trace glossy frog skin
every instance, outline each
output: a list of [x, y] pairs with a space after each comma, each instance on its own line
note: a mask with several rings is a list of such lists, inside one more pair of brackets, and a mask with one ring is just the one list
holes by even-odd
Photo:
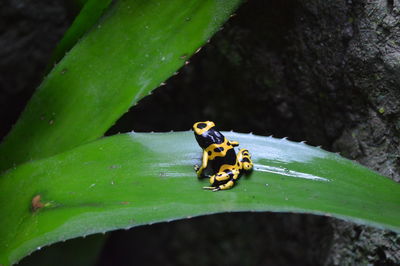
[[200, 166], [196, 165], [194, 168], [199, 178], [204, 177], [203, 172], [208, 166], [212, 171], [213, 175], [208, 175], [211, 186], [209, 187], [204, 187], [204, 189], [214, 190], [212, 191], [224, 190], [232, 188], [242, 172], [251, 170], [253, 167], [249, 151], [245, 149], [241, 149], [237, 155], [234, 148], [240, 144], [235, 141], [230, 141], [223, 136], [219, 131], [215, 129], [215, 124], [209, 120], [204, 122], [196, 122], [193, 126], [195, 137], [198, 143], [203, 150], [202, 165]]

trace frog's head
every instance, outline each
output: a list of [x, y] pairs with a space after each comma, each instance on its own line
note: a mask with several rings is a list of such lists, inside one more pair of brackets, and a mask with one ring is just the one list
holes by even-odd
[[206, 121], [204, 122], [198, 122], [193, 125], [194, 134], [197, 142], [204, 149], [205, 149], [210, 145], [214, 143], [221, 143], [224, 141], [224, 137], [219, 131], [215, 129], [215, 125], [214, 122], [210, 121]]
[[215, 126], [214, 122], [210, 121], [206, 121], [202, 122], [198, 122], [193, 125], [193, 128], [195, 135], [201, 135], [208, 131]]

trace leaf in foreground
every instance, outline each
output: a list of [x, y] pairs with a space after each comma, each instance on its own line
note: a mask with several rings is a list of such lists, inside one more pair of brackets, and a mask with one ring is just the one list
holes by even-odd
[[8, 218], [0, 220], [0, 263], [6, 265], [17, 261], [39, 247], [70, 238], [121, 228], [129, 228], [138, 225], [220, 212], [252, 211], [301, 212], [332, 216], [356, 222], [400, 231], [400, 186], [393, 181], [337, 155], [300, 143], [296, 143], [281, 139], [234, 133], [223, 133], [231, 140], [239, 141], [241, 147], [250, 149], [255, 166], [250, 176], [241, 178], [237, 186], [228, 191], [214, 192], [206, 191], [201, 188], [207, 184], [207, 180], [198, 181], [192, 166], [199, 163], [202, 152], [195, 142], [192, 131], [172, 133], [136, 133], [119, 135], [102, 139], [49, 158], [24, 164], [10, 171], [0, 178], [0, 216]]

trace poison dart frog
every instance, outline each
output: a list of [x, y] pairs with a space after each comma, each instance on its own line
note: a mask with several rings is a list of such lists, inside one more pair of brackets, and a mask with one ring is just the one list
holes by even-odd
[[[203, 188], [206, 189], [216, 191], [229, 189], [233, 187], [243, 171], [249, 171], [254, 167], [248, 149], [241, 149], [237, 155], [234, 148], [240, 144], [235, 141], [230, 141], [223, 136], [215, 127], [214, 122], [208, 121], [203, 122], [198, 122], [193, 125], [194, 135], [199, 145], [203, 150], [202, 163], [201, 167], [196, 164], [194, 168], [199, 178], [205, 177], [209, 177], [209, 179], [211, 186]], [[203, 172], [208, 166], [211, 170], [212, 175], [204, 175]]]

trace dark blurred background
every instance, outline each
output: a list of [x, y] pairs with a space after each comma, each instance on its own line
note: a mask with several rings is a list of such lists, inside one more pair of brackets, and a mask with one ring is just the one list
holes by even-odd
[[[395, 180], [400, 181], [399, 137], [400, 133], [400, 43], [400, 4], [396, 1], [348, 1], [255, 0], [245, 2], [219, 33], [174, 76], [149, 96], [143, 99], [119, 120], [106, 134], [111, 135], [118, 132], [188, 130], [196, 120], [214, 120], [220, 129], [283, 137], [322, 146], [326, 150], [337, 151]], [[329, 218], [301, 214], [238, 213], [215, 215], [147, 226], [109, 233], [97, 261], [98, 265], [348, 265], [400, 265], [399, 245], [400, 237], [391, 232], [360, 226]], [[0, 137], [7, 133], [41, 80], [52, 50], [72, 20], [77, 10], [66, 0], [1, 0], [0, 8]], [[66, 252], [58, 254], [58, 261], [69, 254], [66, 247], [77, 246], [83, 241], [88, 249], [93, 241], [89, 238], [58, 244], [48, 249], [60, 248]], [[24, 259], [23, 265], [45, 265], [40, 255], [50, 251], [44, 250]]]

